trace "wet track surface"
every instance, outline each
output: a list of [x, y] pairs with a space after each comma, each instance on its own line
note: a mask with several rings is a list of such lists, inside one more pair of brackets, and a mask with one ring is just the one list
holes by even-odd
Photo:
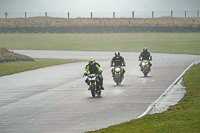
[[125, 68], [126, 71], [125, 78], [120, 86], [116, 86], [111, 76], [110, 60], [114, 56], [114, 52], [92, 52], [62, 51], [30, 51], [16, 50], [13, 52], [24, 54], [36, 58], [51, 58], [74, 59], [87, 59], [90, 57], [94, 57], [103, 68], [104, 86], [105, 90], [102, 92], [102, 96], [97, 98], [93, 98], [88, 90], [88, 86], [84, 82], [86, 77], [82, 77], [85, 66], [88, 62], [74, 63], [55, 66], [20, 73], [7, 76], [0, 77], [0, 133], [22, 133], [59, 132], [74, 133], [95, 130], [128, 121], [136, 118], [142, 114], [147, 109], [149, 105], [157, 99], [173, 82], [188, 66], [196, 60], [200, 60], [200, 56], [188, 55], [162, 54], [152, 53], [153, 59], [152, 63], [153, 65], [148, 77], [144, 77], [140, 71], [138, 58], [139, 53], [120, 52], [125, 59], [127, 65]]

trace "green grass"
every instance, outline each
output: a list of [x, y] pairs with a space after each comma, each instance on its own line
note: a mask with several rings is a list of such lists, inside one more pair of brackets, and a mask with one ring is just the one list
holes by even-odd
[[200, 55], [200, 33], [118, 33], [86, 34], [82, 34], [78, 33], [72, 34], [49, 34], [47, 33], [43, 34], [37, 33], [39, 34], [19, 34], [0, 34], [0, 47], [4, 47], [8, 49], [41, 50], [59, 50], [82, 51], [111, 51], [134, 52], [141, 52], [143, 47], [147, 47], [150, 52], [159, 53], [164, 53], [185, 54], [191, 54]]
[[177, 104], [169, 108], [168, 111], [158, 114], [148, 115], [141, 118], [129, 121], [118, 125], [110, 126], [110, 127], [95, 131], [87, 132], [90, 133], [199, 133], [200, 131], [200, 64], [198, 64], [194, 66], [188, 71], [186, 73], [183, 77], [184, 82], [186, 87], [186, 93], [183, 99]]
[[14, 62], [4, 63], [0, 63], [0, 77], [3, 76], [12, 74], [21, 72], [35, 69], [51, 66], [55, 65], [71, 63], [85, 61], [83, 60], [67, 59], [35, 59], [35, 61], [33, 62]]

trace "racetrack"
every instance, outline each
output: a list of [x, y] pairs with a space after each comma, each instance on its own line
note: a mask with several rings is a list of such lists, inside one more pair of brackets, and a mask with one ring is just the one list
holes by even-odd
[[200, 59], [200, 56], [190, 55], [160, 54], [156, 53], [152, 53], [153, 58], [152, 65], [153, 63], [152, 70], [146, 79], [140, 71], [138, 57], [140, 53], [121, 52], [121, 55], [125, 58], [126, 64], [125, 71], [126, 69], [125, 78], [120, 86], [116, 86], [111, 77], [110, 59], [114, 56], [114, 52], [91, 52], [87, 51], [83, 52], [73, 51], [33, 51], [15, 50], [14, 52], [27, 55], [36, 58], [52, 58], [87, 59], [90, 57], [94, 57], [103, 68], [104, 86], [105, 90], [102, 93], [102, 97], [98, 98], [93, 98], [84, 81], [86, 77], [82, 77], [85, 66], [88, 62], [74, 63], [55, 66], [24, 72], [7, 76], [0, 77], [0, 133], [10, 133], [14, 132], [18, 133], [53, 132], [64, 132], [69, 133], [89, 131], [107, 127], [116, 124], [131, 120], [136, 118], [146, 111], [147, 107], [159, 97], [173, 82], [189, 65], [195, 61]]

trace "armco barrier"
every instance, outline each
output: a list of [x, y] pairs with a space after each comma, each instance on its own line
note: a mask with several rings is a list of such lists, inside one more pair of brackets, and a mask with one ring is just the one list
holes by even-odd
[[71, 26], [67, 27], [0, 27], [0, 33], [10, 33], [8, 32], [15, 33], [17, 32], [22, 33], [47, 33], [45, 32], [52, 33], [105, 33], [103, 32], [109, 33], [113, 33], [111, 32], [117, 33], [136, 32], [200, 32], [200, 25], [199, 27], [195, 27], [187, 26], [189, 27], [184, 26], [180, 27], [176, 26], [138, 26]]

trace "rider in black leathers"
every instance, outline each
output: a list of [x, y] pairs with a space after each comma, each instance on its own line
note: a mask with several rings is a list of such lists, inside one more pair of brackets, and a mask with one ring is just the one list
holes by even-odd
[[[115, 54], [116, 55], [112, 58], [111, 62], [111, 66], [110, 64], [111, 68], [113, 66], [118, 66], [116, 65], [122, 66], [126, 66], [125, 63], [124, 59], [121, 55], [120, 57], [120, 52], [116, 51]], [[114, 69], [111, 70], [112, 76], [113, 78], [114, 76]], [[125, 69], [123, 67], [123, 73], [122, 77], [124, 78]]]
[[[152, 65], [150, 61], [152, 60], [152, 56], [151, 55], [148, 51], [146, 47], [144, 47], [143, 50], [144, 51], [140, 54], [139, 59], [139, 60], [143, 61], [144, 60], [148, 60], [149, 62], [148, 61], [150, 68], [149, 68], [151, 72], [151, 67]], [[141, 65], [142, 61], [139, 65], [141, 68]]]

